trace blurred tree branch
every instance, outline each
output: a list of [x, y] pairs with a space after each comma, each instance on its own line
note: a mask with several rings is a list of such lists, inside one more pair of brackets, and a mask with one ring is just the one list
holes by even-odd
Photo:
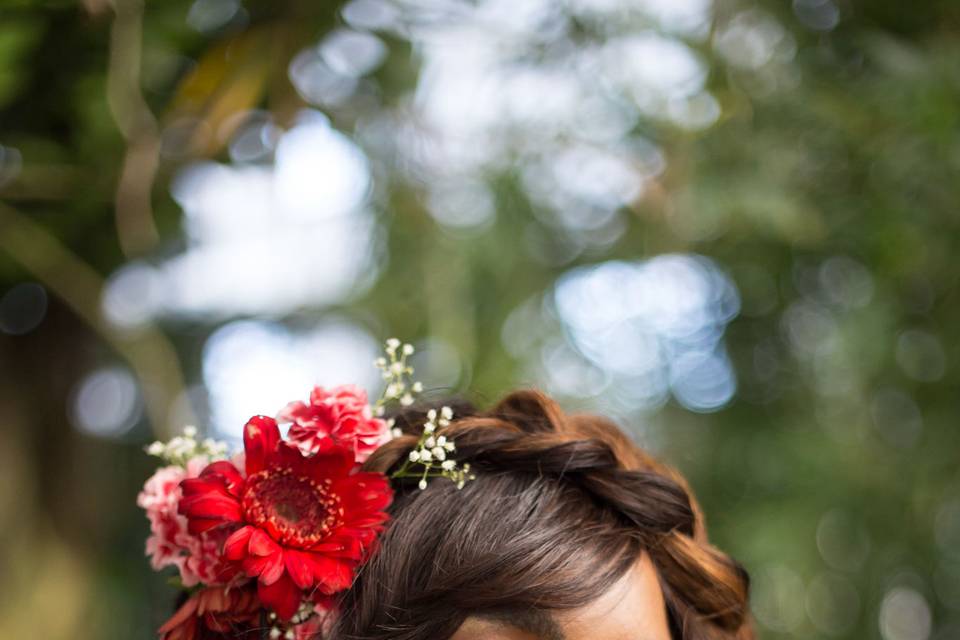
[[[17, 176], [8, 183], [0, 184], [0, 197], [10, 201], [63, 201], [75, 197], [78, 189], [95, 181], [95, 172], [87, 168], [66, 164], [36, 163], [24, 165]], [[108, 196], [96, 190], [93, 192], [104, 201], [108, 200]]]
[[0, 247], [47, 288], [56, 294], [112, 347], [129, 365], [140, 383], [148, 415], [154, 431], [160, 437], [169, 437], [172, 433], [169, 417], [170, 407], [184, 389], [184, 381], [176, 354], [168, 339], [156, 327], [147, 326], [134, 332], [118, 332], [103, 319], [99, 307], [103, 285], [101, 277], [86, 263], [71, 252], [49, 232], [12, 207], [0, 202]]
[[142, 254], [154, 247], [160, 238], [152, 214], [151, 193], [159, 163], [160, 141], [157, 122], [144, 99], [140, 87], [141, 76], [143, 0], [116, 0], [114, 21], [111, 32], [107, 81], [107, 97], [111, 112], [119, 129], [128, 143], [116, 192], [115, 211], [117, 232], [120, 246], [126, 256]]

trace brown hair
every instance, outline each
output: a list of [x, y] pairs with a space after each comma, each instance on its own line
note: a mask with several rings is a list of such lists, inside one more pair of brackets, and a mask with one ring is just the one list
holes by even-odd
[[[441, 431], [456, 441], [458, 462], [469, 462], [478, 476], [460, 490], [446, 479], [434, 479], [423, 492], [416, 487], [416, 480], [393, 480], [396, 496], [391, 509], [392, 520], [379, 546], [340, 601], [341, 613], [331, 636], [336, 640], [431, 640], [449, 638], [470, 614], [504, 619], [518, 626], [536, 619], [528, 613], [575, 608], [586, 604], [610, 588], [646, 551], [656, 566], [667, 605], [672, 635], [676, 640], [753, 639], [747, 612], [748, 576], [737, 563], [708, 544], [700, 510], [682, 477], [641, 450], [611, 421], [592, 415], [565, 415], [554, 401], [534, 390], [511, 393], [488, 412], [477, 413], [466, 403], [454, 406], [456, 420]], [[406, 411], [395, 418], [404, 435], [379, 448], [364, 465], [366, 469], [389, 473], [400, 465], [416, 442], [424, 421], [425, 408]]]

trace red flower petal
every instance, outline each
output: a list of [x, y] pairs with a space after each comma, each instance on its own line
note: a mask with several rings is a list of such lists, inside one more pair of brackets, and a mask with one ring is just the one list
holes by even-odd
[[273, 462], [276, 466], [294, 469], [297, 475], [309, 475], [310, 465], [309, 458], [305, 457], [297, 445], [287, 442], [282, 442], [276, 447], [275, 456]]
[[322, 405], [328, 398], [331, 394], [324, 387], [317, 385], [311, 390], [310, 397], [310, 405]]
[[294, 401], [287, 404], [278, 414], [276, 419], [280, 422], [288, 422], [295, 421], [299, 419], [307, 419], [309, 413], [309, 409], [305, 403], [301, 401]]
[[210, 464], [201, 472], [200, 477], [206, 478], [211, 476], [220, 478], [228, 492], [233, 495], [238, 495], [241, 490], [244, 483], [244, 479], [237, 468], [230, 461], [224, 460], [220, 460]]
[[188, 521], [188, 533], [194, 536], [197, 536], [210, 530], [224, 525], [223, 521], [219, 519], [190, 518]]
[[353, 581], [355, 563], [318, 555], [314, 555], [315, 576], [318, 588], [322, 593], [332, 594], [348, 588]]
[[265, 566], [259, 577], [261, 583], [269, 585], [275, 583], [284, 573], [285, 569], [284, 556], [284, 551], [280, 552], [269, 557], [270, 562]]
[[245, 526], [236, 531], [228, 537], [224, 543], [223, 550], [223, 554], [228, 560], [235, 561], [241, 561], [247, 554], [247, 546], [251, 536], [256, 530], [253, 526]]
[[189, 619], [196, 616], [199, 602], [199, 598], [191, 597], [175, 612], [173, 616], [166, 621], [158, 630], [158, 634], [162, 635], [169, 632], [185, 622]]
[[241, 521], [242, 515], [239, 500], [229, 492], [222, 476], [213, 475], [206, 477], [184, 479], [180, 485], [183, 494], [178, 506], [178, 512], [188, 518], [188, 528], [191, 533], [196, 534], [221, 524]]
[[358, 506], [353, 511], [359, 515], [364, 515], [385, 509], [392, 502], [392, 491], [387, 478], [382, 473], [368, 472], [360, 472], [337, 481], [335, 490], [346, 501]]
[[297, 557], [308, 567], [319, 589], [326, 593], [332, 593], [348, 588], [353, 580], [355, 562], [339, 560], [320, 553], [303, 552]]
[[281, 618], [286, 620], [292, 617], [299, 608], [301, 597], [301, 592], [289, 576], [284, 574], [270, 586], [258, 581], [258, 594], [261, 601], [270, 608]]
[[249, 555], [242, 561], [243, 569], [249, 577], [258, 577], [261, 582], [265, 584], [272, 584], [278, 579], [284, 570], [283, 553], [282, 552], [268, 556], [257, 556]]
[[225, 496], [212, 492], [181, 497], [178, 511], [189, 518], [202, 518], [217, 519], [227, 522], [241, 521], [240, 503], [231, 496]]
[[306, 553], [296, 550], [286, 550], [284, 554], [284, 563], [288, 573], [291, 577], [296, 585], [302, 589], [308, 589], [313, 586], [314, 581], [313, 576], [313, 572]]
[[267, 556], [276, 554], [281, 552], [281, 548], [279, 544], [273, 540], [270, 536], [261, 529], [255, 529], [250, 538], [248, 549], [251, 554], [259, 556]]
[[352, 443], [346, 444], [340, 444], [329, 438], [325, 438], [319, 442], [318, 449], [312, 457], [303, 459], [304, 463], [300, 465], [302, 471], [314, 479], [319, 481], [347, 476], [353, 468], [355, 461], [354, 447]]
[[210, 493], [214, 493], [223, 497], [232, 498], [232, 494], [230, 494], [222, 477], [216, 475], [206, 477], [186, 478], [179, 483], [184, 496], [204, 495]]
[[244, 445], [246, 457], [245, 462], [247, 477], [266, 468], [267, 461], [273, 454], [280, 439], [279, 429], [275, 420], [265, 416], [255, 416], [249, 420], [244, 429]]
[[331, 536], [326, 543], [316, 546], [310, 550], [319, 552], [331, 557], [355, 560], [360, 560], [363, 556], [364, 547], [369, 545], [371, 538], [375, 536], [376, 532], [365, 529], [352, 529], [345, 527], [338, 529], [335, 535]]
[[192, 594], [176, 614], [161, 627], [159, 632], [162, 640], [197, 640], [201, 638], [236, 638], [252, 636], [259, 631], [253, 626], [258, 624], [262, 607], [251, 585], [242, 587], [221, 585], [203, 588]]

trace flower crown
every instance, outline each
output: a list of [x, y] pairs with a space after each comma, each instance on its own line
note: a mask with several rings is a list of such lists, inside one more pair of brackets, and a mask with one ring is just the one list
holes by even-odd
[[[188, 593], [185, 604], [158, 630], [162, 640], [191, 640], [259, 632], [261, 638], [296, 640], [322, 637], [333, 622], [336, 594], [350, 586], [358, 566], [368, 557], [389, 517], [386, 511], [393, 496], [389, 478], [417, 478], [421, 490], [433, 476], [451, 479], [459, 489], [473, 477], [468, 464], [457, 464], [455, 443], [441, 432], [454, 417], [450, 407], [429, 411], [417, 444], [392, 476], [360, 470], [360, 466], [379, 446], [402, 434], [391, 419], [383, 419], [389, 404], [412, 405], [423, 384], [412, 380], [413, 369], [408, 362], [414, 347], [393, 338], [385, 343], [385, 356], [374, 361], [385, 382], [383, 394], [372, 406], [365, 391], [357, 386], [314, 387], [307, 402], [292, 401], [273, 418], [260, 415], [250, 418], [243, 431], [244, 451], [228, 457], [228, 445], [210, 439], [198, 440], [196, 428], [190, 427], [167, 443], [154, 442], [145, 450], [165, 462], [146, 483], [137, 500], [152, 525], [145, 549], [155, 571], [174, 565], [180, 574], [174, 581]], [[280, 436], [280, 423], [290, 423], [286, 438]]]

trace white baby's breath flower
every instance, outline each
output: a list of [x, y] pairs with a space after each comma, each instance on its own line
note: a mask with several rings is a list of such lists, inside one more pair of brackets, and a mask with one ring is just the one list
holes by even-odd
[[183, 435], [174, 436], [168, 442], [156, 441], [148, 445], [144, 450], [150, 455], [158, 457], [173, 465], [184, 466], [191, 459], [198, 456], [205, 456], [209, 459], [214, 460], [224, 457], [227, 451], [227, 444], [208, 437], [198, 442], [197, 438], [198, 430], [195, 426], [186, 426], [183, 431]]
[[[391, 477], [418, 477], [418, 487], [425, 489], [429, 478], [441, 476], [452, 480], [458, 487], [462, 487], [465, 481], [473, 478], [451, 457], [456, 448], [449, 437], [435, 433], [450, 425], [455, 413], [449, 405], [438, 408], [429, 409], [417, 444], [408, 454], [408, 458]], [[372, 406], [376, 416], [384, 416], [384, 405], [389, 402], [397, 402], [405, 408], [415, 403], [414, 395], [423, 392], [423, 383], [412, 379], [413, 370], [406, 359], [415, 352], [414, 347], [395, 338], [385, 341], [386, 357], [377, 358], [374, 363], [380, 370], [385, 383], [381, 398]], [[405, 432], [395, 427], [393, 419], [386, 421], [386, 426], [394, 438], [402, 437]]]

